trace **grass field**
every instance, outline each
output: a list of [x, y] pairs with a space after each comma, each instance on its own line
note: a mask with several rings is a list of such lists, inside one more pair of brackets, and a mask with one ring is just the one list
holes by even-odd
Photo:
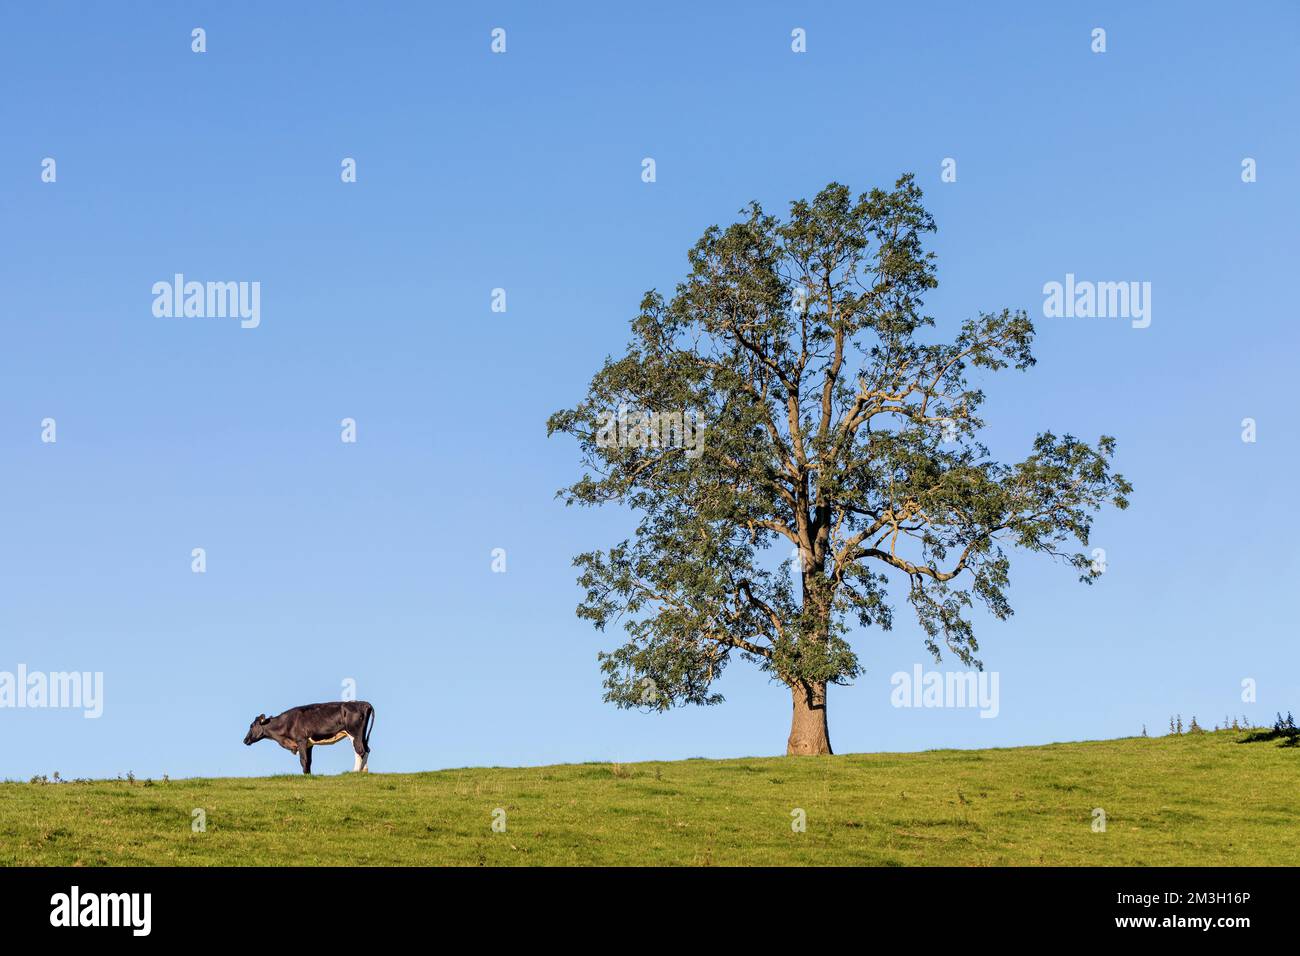
[[[0, 862], [9, 865], [217, 864], [605, 865], [1049, 865], [1300, 864], [1300, 749], [1271, 742], [1240, 744], [1245, 733], [1223, 732], [1148, 739], [1138, 738], [995, 750], [856, 755], [452, 770], [426, 773], [0, 784]], [[1094, 807], [1105, 811], [1105, 832], [1093, 832]], [[505, 810], [505, 833], [491, 829], [496, 808]], [[206, 832], [192, 830], [193, 810], [206, 814]], [[797, 808], [806, 812], [806, 831], [792, 829]]]

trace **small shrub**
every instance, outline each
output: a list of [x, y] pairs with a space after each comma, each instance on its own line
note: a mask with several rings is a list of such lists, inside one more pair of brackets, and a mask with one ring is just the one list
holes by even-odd
[[1241, 742], [1246, 743], [1276, 740], [1284, 740], [1283, 747], [1300, 747], [1300, 728], [1296, 727], [1293, 715], [1290, 711], [1284, 719], [1279, 711], [1276, 720], [1271, 728], [1245, 728], [1251, 731]]

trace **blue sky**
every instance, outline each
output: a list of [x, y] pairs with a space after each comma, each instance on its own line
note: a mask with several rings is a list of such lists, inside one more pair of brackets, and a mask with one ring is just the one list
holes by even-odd
[[[1296, 571], [1295, 260], [1300, 148], [1295, 5], [1024, 4], [991, 12], [969, 4], [659, 4], [623, 9], [552, 5], [312, 4], [312, 11], [262, 4], [8, 5], [0, 16], [6, 95], [0, 102], [0, 280], [5, 288], [0, 382], [0, 671], [103, 671], [105, 712], [0, 709], [0, 777], [263, 774], [297, 769], [288, 753], [240, 743], [253, 716], [339, 695], [348, 677], [377, 709], [372, 770], [782, 753], [789, 726], [789, 692], [739, 663], [721, 681], [726, 705], [648, 716], [603, 705], [595, 652], [614, 643], [577, 619], [572, 554], [617, 542], [632, 526], [628, 514], [566, 509], [552, 494], [579, 473], [573, 442], [544, 435], [547, 415], [576, 401], [604, 356], [619, 351], [643, 291], [674, 286], [693, 240], [755, 198], [775, 212], [835, 179], [861, 191], [914, 170], [938, 222], [939, 285], [926, 304], [943, 330], [981, 309], [1025, 308], [1036, 318], [1038, 367], [988, 379], [987, 442], [1003, 458], [1020, 457], [1039, 428], [1118, 437], [1118, 466], [1137, 486], [1132, 509], [1100, 519], [1092, 543], [1107, 550], [1108, 574], [1090, 589], [1063, 568], [1025, 555], [1013, 565], [1013, 619], [980, 628], [984, 665], [1000, 674], [1000, 715], [890, 707], [890, 674], [928, 661], [914, 622], [854, 636], [867, 674], [831, 695], [831, 737], [837, 752], [995, 746], [1163, 732], [1173, 712], [1206, 723], [1300, 708], [1300, 655], [1288, 609]], [[1152, 282], [1152, 323], [1042, 317], [1042, 285], [1065, 277]], [[153, 316], [151, 285], [180, 271], [192, 279], [260, 281], [261, 323]], [[317, 772], [350, 769], [351, 753], [339, 746], [316, 755]], [[489, 52], [491, 28], [507, 30], [507, 54]], [[342, 158], [357, 159], [358, 182], [340, 182]], [[358, 421], [357, 443], [339, 441], [342, 418]], [[492, 288], [507, 289], [507, 313], [489, 310]], [[192, 548], [207, 549], [207, 573], [191, 573]], [[1090, 52], [1092, 28], [1107, 29], [1107, 52]], [[190, 51], [192, 28], [207, 30], [207, 53]], [[957, 159], [957, 182], [939, 181], [943, 158]], [[1257, 160], [1258, 182], [1241, 182], [1242, 158]], [[1241, 702], [1242, 679], [1258, 681], [1258, 702]], [[1242, 418], [1257, 419], [1258, 441], [1241, 441]], [[790, 51], [793, 28], [807, 30], [807, 53]], [[57, 443], [40, 441], [44, 418], [57, 420]], [[657, 182], [640, 181], [645, 156], [657, 160]], [[57, 182], [41, 182], [43, 158], [57, 160]], [[507, 573], [491, 572], [496, 547], [507, 549]]]

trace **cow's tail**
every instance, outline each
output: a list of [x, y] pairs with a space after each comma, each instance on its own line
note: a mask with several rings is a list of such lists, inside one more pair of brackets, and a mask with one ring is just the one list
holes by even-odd
[[369, 742], [371, 730], [373, 726], [375, 717], [375, 712], [372, 705], [368, 705], [363, 734], [363, 744], [366, 754], [370, 752]]

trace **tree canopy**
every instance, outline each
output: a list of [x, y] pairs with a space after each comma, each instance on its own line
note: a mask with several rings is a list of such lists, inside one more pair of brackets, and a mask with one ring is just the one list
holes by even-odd
[[[1001, 620], [1013, 613], [1007, 596], [1012, 552], [1040, 552], [1071, 566], [1085, 583], [1100, 574], [1086, 552], [1093, 516], [1107, 503], [1125, 509], [1132, 486], [1111, 468], [1116, 441], [1105, 435], [1092, 445], [1069, 434], [1038, 433], [1027, 456], [1015, 464], [999, 463], [979, 439], [984, 392], [971, 379], [1007, 369], [1031, 368], [1034, 327], [1024, 311], [979, 312], [945, 341], [937, 341], [922, 297], [936, 285], [934, 256], [922, 243], [936, 226], [911, 175], [858, 196], [834, 182], [778, 219], [753, 202], [727, 228], [709, 227], [689, 253], [689, 272], [669, 299], [652, 290], [643, 298], [624, 356], [606, 359], [579, 405], [550, 416], [547, 432], [572, 434], [579, 446], [584, 474], [558, 494], [569, 504], [621, 503], [637, 516], [628, 539], [575, 557], [585, 595], [577, 613], [601, 629], [617, 619], [626, 631], [626, 642], [601, 656], [607, 700], [628, 708], [719, 703], [715, 681], [735, 656], [758, 665], [792, 689], [795, 711], [789, 752], [830, 752], [825, 723], [825, 686], [853, 681], [861, 666], [847, 638], [851, 627], [891, 629], [900, 609], [911, 608], [926, 646], [938, 659], [945, 648], [967, 665], [980, 666], [970, 611], [977, 602]], [[654, 427], [675, 414], [704, 427], [697, 448], [679, 440], [682, 432]]]

